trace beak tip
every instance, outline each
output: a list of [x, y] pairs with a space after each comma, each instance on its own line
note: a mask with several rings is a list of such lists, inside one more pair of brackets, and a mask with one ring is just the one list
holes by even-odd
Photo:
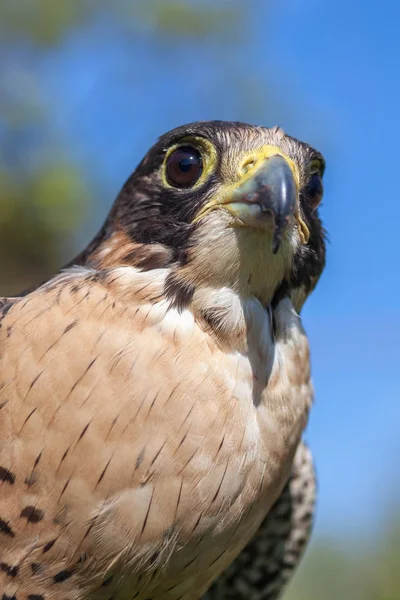
[[273, 254], [277, 253], [281, 245], [282, 239], [283, 241], [284, 234], [290, 221], [290, 217], [289, 214], [284, 215], [279, 218], [276, 217], [276, 214], [274, 214], [275, 225], [274, 229], [272, 245], [272, 250]]

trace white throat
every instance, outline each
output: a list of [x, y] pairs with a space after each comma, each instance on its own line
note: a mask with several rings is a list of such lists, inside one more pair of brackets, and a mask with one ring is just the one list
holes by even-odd
[[290, 274], [294, 254], [300, 242], [299, 234], [296, 227], [288, 231], [277, 254], [272, 254], [272, 232], [253, 229], [246, 227], [231, 227], [228, 214], [221, 211], [216, 211], [207, 217], [198, 232], [195, 245], [195, 251], [189, 252], [189, 259], [187, 267], [183, 267], [181, 272], [184, 280], [189, 282], [196, 288], [204, 286], [211, 289], [229, 288], [243, 298], [255, 296], [266, 306], [270, 303], [275, 292], [285, 277]]

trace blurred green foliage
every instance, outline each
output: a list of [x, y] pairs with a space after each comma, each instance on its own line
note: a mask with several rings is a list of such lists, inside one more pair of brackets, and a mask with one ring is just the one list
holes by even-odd
[[90, 18], [92, 12], [96, 7], [101, 8], [101, 0], [94, 2], [86, 0], [71, 0], [67, 2], [54, 2], [50, 0], [3, 0], [0, 4], [0, 34], [2, 39], [14, 43], [18, 37], [25, 43], [31, 42], [44, 48], [56, 44], [63, 35], [72, 27], [84, 24], [86, 20]]
[[47, 162], [36, 169], [27, 177], [7, 170], [0, 164], [0, 255], [1, 259], [0, 280], [0, 288], [4, 294], [28, 288], [40, 282], [59, 268], [63, 259], [68, 258], [66, 245], [70, 235], [84, 215], [84, 211], [88, 206], [90, 197], [78, 171], [60, 158], [55, 160]]
[[[73, 234], [91, 209], [94, 200], [92, 186], [74, 158], [72, 150], [54, 126], [57, 106], [48, 106], [34, 69], [20, 69], [14, 58], [23, 54], [36, 64], [50, 54], [54, 55], [63, 39], [73, 31], [88, 26], [99, 12], [104, 11], [123, 22], [127, 37], [143, 27], [157, 44], [160, 37], [169, 38], [176, 44], [191, 38], [200, 39], [215, 35], [222, 45], [243, 34], [245, 20], [237, 6], [225, 1], [220, 3], [154, 0], [140, 2], [117, 0], [113, 3], [102, 0], [71, 0], [64, 2], [49, 0], [1, 0], [0, 5], [0, 78], [3, 83], [0, 93], [0, 295], [10, 295], [40, 282], [60, 267], [76, 251]], [[353, 540], [351, 549], [333, 542], [315, 541], [285, 596], [285, 600], [400, 600], [400, 521], [393, 518], [373, 547], [361, 548]], [[238, 88], [246, 89], [249, 113], [257, 114], [260, 82], [256, 77], [246, 76], [245, 86], [238, 78]]]
[[[6, 0], [0, 4], [0, 77], [3, 83], [0, 93], [0, 293], [4, 295], [11, 294], [39, 283], [57, 269], [68, 254], [68, 243], [71, 233], [85, 215], [90, 203], [90, 196], [88, 184], [52, 125], [52, 119], [57, 107], [50, 107], [43, 98], [39, 76], [26, 65], [37, 64], [47, 53], [52, 52], [59, 39], [71, 28], [78, 25], [89, 16], [89, 4], [84, 2], [54, 3], [47, 0], [33, 0], [29, 2], [18, 0]], [[23, 68], [16, 56], [26, 59]]]

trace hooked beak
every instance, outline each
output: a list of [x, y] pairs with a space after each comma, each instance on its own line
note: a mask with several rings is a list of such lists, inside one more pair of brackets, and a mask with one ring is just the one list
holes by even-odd
[[195, 220], [197, 220], [215, 208], [225, 208], [234, 218], [233, 226], [244, 226], [273, 231], [272, 251], [275, 255], [279, 248], [285, 232], [294, 217], [298, 219], [303, 242], [308, 241], [309, 232], [303, 221], [299, 218], [297, 203], [298, 194], [296, 181], [291, 167], [288, 162], [283, 156], [277, 154], [265, 159], [253, 174], [225, 195], [209, 203], [200, 211]]

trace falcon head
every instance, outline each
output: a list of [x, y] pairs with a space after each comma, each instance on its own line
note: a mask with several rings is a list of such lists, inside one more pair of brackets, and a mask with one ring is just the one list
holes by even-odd
[[322, 178], [325, 165], [322, 155], [308, 145], [288, 136], [279, 128], [263, 128], [235, 122], [212, 121], [194, 123], [174, 129], [161, 137], [144, 158], [122, 189], [101, 232], [75, 263], [84, 261], [98, 268], [130, 264], [145, 270], [167, 268], [171, 271], [166, 292], [181, 305], [197, 286], [232, 289], [243, 296], [256, 296], [265, 306], [287, 292], [298, 311], [314, 287], [324, 267], [325, 255], [324, 232], [317, 211], [323, 194]]

